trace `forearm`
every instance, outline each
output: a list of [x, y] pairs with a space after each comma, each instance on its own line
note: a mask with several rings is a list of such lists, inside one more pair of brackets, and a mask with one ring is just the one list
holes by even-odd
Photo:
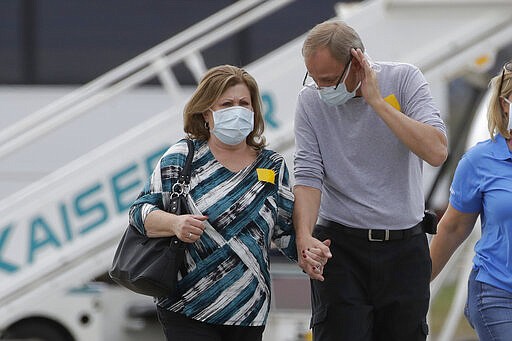
[[406, 145], [412, 152], [432, 166], [439, 166], [447, 159], [447, 140], [444, 134], [436, 128], [427, 124], [414, 120], [396, 109], [381, 98], [373, 103], [372, 107], [400, 141]]
[[457, 210], [449, 204], [447, 210], [438, 225], [438, 232], [431, 241], [430, 248], [430, 254], [432, 261], [432, 273], [431, 280], [433, 280], [442, 270], [453, 254], [457, 249], [467, 238], [470, 234], [473, 228], [479, 213], [464, 213]]
[[312, 230], [317, 220], [320, 203], [321, 191], [312, 187], [297, 185], [294, 189], [295, 200], [293, 214], [293, 222], [296, 233], [297, 239], [301, 239], [305, 236], [311, 236]]
[[176, 215], [172, 214], [159, 210], [154, 210], [148, 214], [144, 222], [144, 226], [147, 236], [151, 238], [158, 237], [167, 237], [175, 235], [173, 227], [176, 223]]
[[448, 232], [441, 228], [439, 228], [438, 234], [434, 236], [431, 242], [430, 247], [430, 254], [432, 261], [432, 269], [431, 280], [435, 279], [443, 269], [453, 254], [457, 249], [461, 245], [465, 238], [455, 231]]
[[295, 186], [294, 190], [295, 198], [295, 202], [293, 214], [293, 221], [296, 234], [296, 243], [299, 260], [299, 266], [313, 279], [323, 281], [324, 279], [322, 275], [323, 267], [332, 255], [329, 249], [330, 243], [330, 239], [322, 242], [312, 237], [312, 231], [317, 219], [320, 203], [321, 194], [320, 190], [306, 186]]

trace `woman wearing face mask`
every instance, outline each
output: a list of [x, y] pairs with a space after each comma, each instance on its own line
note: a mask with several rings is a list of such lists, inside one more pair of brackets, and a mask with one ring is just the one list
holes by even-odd
[[[244, 69], [226, 65], [213, 68], [207, 72], [184, 109], [184, 130], [195, 146], [189, 192], [193, 202], [191, 209], [193, 214], [175, 215], [162, 211], [162, 191], [171, 191], [188, 152], [187, 142], [182, 140], [170, 147], [160, 160], [145, 188], [130, 209], [130, 221], [149, 237], [176, 236], [187, 244], [185, 271], [178, 278], [179, 297], [160, 297], [156, 299], [159, 319], [167, 339], [192, 341], [209, 340], [261, 340], [270, 306], [270, 280], [268, 252], [271, 240], [290, 259], [297, 260], [294, 230], [291, 222], [294, 197], [290, 187], [288, 170], [282, 156], [265, 148], [264, 128], [259, 91], [255, 80]], [[301, 256], [309, 264], [308, 273], [320, 277], [326, 258], [308, 252]]]
[[495, 340], [510, 340], [512, 333], [512, 203], [512, 138], [511, 134], [512, 124], [511, 120], [512, 102], [512, 62], [508, 62], [500, 73], [490, 81], [492, 93], [488, 110], [488, 125], [491, 138], [476, 145], [465, 154], [458, 164], [450, 190], [449, 207], [438, 225], [438, 233], [433, 239], [431, 245], [432, 271], [432, 280], [438, 275], [454, 252], [470, 234], [478, 217], [481, 219], [481, 237], [475, 247], [475, 256], [473, 260], [473, 268], [469, 278], [467, 303], [465, 311], [466, 317], [477, 333], [480, 341]]

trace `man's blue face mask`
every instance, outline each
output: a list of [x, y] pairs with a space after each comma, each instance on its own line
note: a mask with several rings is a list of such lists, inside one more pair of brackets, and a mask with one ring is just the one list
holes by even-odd
[[350, 99], [354, 97], [356, 92], [359, 88], [362, 82], [359, 82], [355, 89], [351, 92], [348, 91], [345, 82], [347, 78], [350, 71], [352, 59], [347, 66], [347, 70], [341, 81], [337, 86], [323, 87], [318, 89], [320, 98], [327, 104], [331, 106], [337, 106], [346, 103]]

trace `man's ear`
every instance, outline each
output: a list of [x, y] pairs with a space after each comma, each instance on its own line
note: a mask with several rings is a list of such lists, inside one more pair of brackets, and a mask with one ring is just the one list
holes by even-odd
[[362, 68], [362, 66], [358, 58], [352, 54], [352, 68], [356, 69], [354, 70], [356, 71], [360, 71]]
[[352, 61], [352, 66], [355, 70], [356, 71], [360, 71], [362, 68], [362, 66], [359, 60], [355, 58], [353, 58]]

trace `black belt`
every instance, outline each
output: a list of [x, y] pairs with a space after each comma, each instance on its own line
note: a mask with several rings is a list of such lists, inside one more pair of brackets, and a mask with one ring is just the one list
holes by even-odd
[[336, 231], [340, 231], [353, 236], [371, 241], [379, 241], [402, 240], [407, 239], [411, 237], [419, 234], [424, 233], [423, 227], [421, 222], [414, 226], [410, 228], [402, 230], [371, 229], [352, 228], [332, 221], [327, 220], [323, 218], [318, 218], [317, 224], [324, 227], [336, 229]]

